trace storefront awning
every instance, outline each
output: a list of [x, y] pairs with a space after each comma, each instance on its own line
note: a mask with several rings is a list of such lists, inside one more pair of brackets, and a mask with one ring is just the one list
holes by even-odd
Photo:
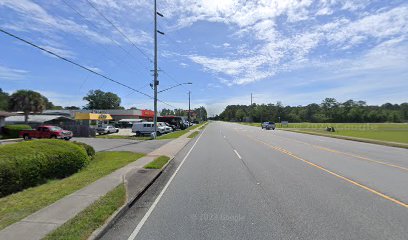
[[75, 112], [75, 120], [98, 120], [100, 121], [111, 120], [113, 119], [110, 114], [106, 114], [88, 113], [81, 113], [77, 112], [76, 114]]

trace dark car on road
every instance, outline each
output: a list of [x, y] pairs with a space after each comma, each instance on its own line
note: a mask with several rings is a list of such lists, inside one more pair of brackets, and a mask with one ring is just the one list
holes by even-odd
[[275, 128], [275, 123], [273, 122], [264, 122], [261, 124], [261, 128], [263, 129], [270, 130], [270, 129], [274, 130]]

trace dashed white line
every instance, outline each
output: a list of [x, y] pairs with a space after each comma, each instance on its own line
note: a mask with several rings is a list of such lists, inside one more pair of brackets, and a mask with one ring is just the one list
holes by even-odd
[[132, 233], [129, 237], [128, 240], [134, 240], [149, 217], [153, 211], [165, 192], [185, 161], [192, 151], [203, 134], [206, 129], [204, 129], [184, 158], [171, 177], [158, 196], [151, 206], [142, 219], [138, 224]]
[[243, 159], [242, 158], [236, 150], [234, 148], [234, 151], [238, 157], [239, 159]]

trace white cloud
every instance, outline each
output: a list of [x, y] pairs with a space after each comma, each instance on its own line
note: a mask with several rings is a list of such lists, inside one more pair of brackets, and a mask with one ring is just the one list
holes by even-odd
[[11, 68], [5, 66], [1, 66], [0, 64], [0, 80], [18, 80], [22, 79], [27, 75], [28, 71], [24, 70]]
[[[327, 49], [326, 54], [336, 54], [337, 59], [347, 51], [353, 51], [359, 46], [365, 44], [366, 49], [374, 42], [378, 43], [403, 36], [407, 36], [408, 30], [408, 6], [402, 5], [370, 12], [366, 11], [355, 19], [346, 17], [342, 15], [336, 15], [337, 11], [347, 11], [354, 12], [367, 6], [368, 2], [364, 1], [355, 4], [351, 1], [343, 0], [328, 0], [319, 2], [317, 9], [311, 1], [262, 1], [255, 3], [248, 1], [244, 2], [238, 1], [233, 4], [229, 1], [223, 2], [221, 6], [216, 1], [179, 3], [173, 4], [169, 11], [181, 14], [177, 24], [179, 28], [192, 25], [197, 21], [221, 22], [235, 29], [236, 35], [243, 40], [247, 38], [259, 40], [258, 44], [236, 49], [237, 53], [227, 57], [223, 56], [190, 55], [189, 58], [194, 62], [202, 65], [204, 69], [216, 75], [225, 85], [244, 84], [272, 77], [277, 73], [294, 69], [297, 65], [312, 66], [315, 60], [314, 51], [323, 48]], [[323, 22], [316, 21], [314, 15], [331, 15], [330, 19]], [[180, 12], [184, 3], [192, 6], [186, 11]], [[362, 50], [356, 50], [358, 54]]]

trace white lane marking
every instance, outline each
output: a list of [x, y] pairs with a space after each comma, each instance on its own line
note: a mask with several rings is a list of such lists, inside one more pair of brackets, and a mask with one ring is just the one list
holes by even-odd
[[153, 211], [165, 192], [176, 175], [191, 152], [194, 148], [206, 129], [207, 128], [205, 128], [197, 139], [196, 141], [183, 159], [182, 161], [176, 170], [171, 177], [162, 190], [158, 196], [137, 226], [129, 237], [128, 240], [134, 240], [149, 217]]
[[238, 152], [234, 149], [234, 151], [240, 160], [241, 159], [242, 159]]

